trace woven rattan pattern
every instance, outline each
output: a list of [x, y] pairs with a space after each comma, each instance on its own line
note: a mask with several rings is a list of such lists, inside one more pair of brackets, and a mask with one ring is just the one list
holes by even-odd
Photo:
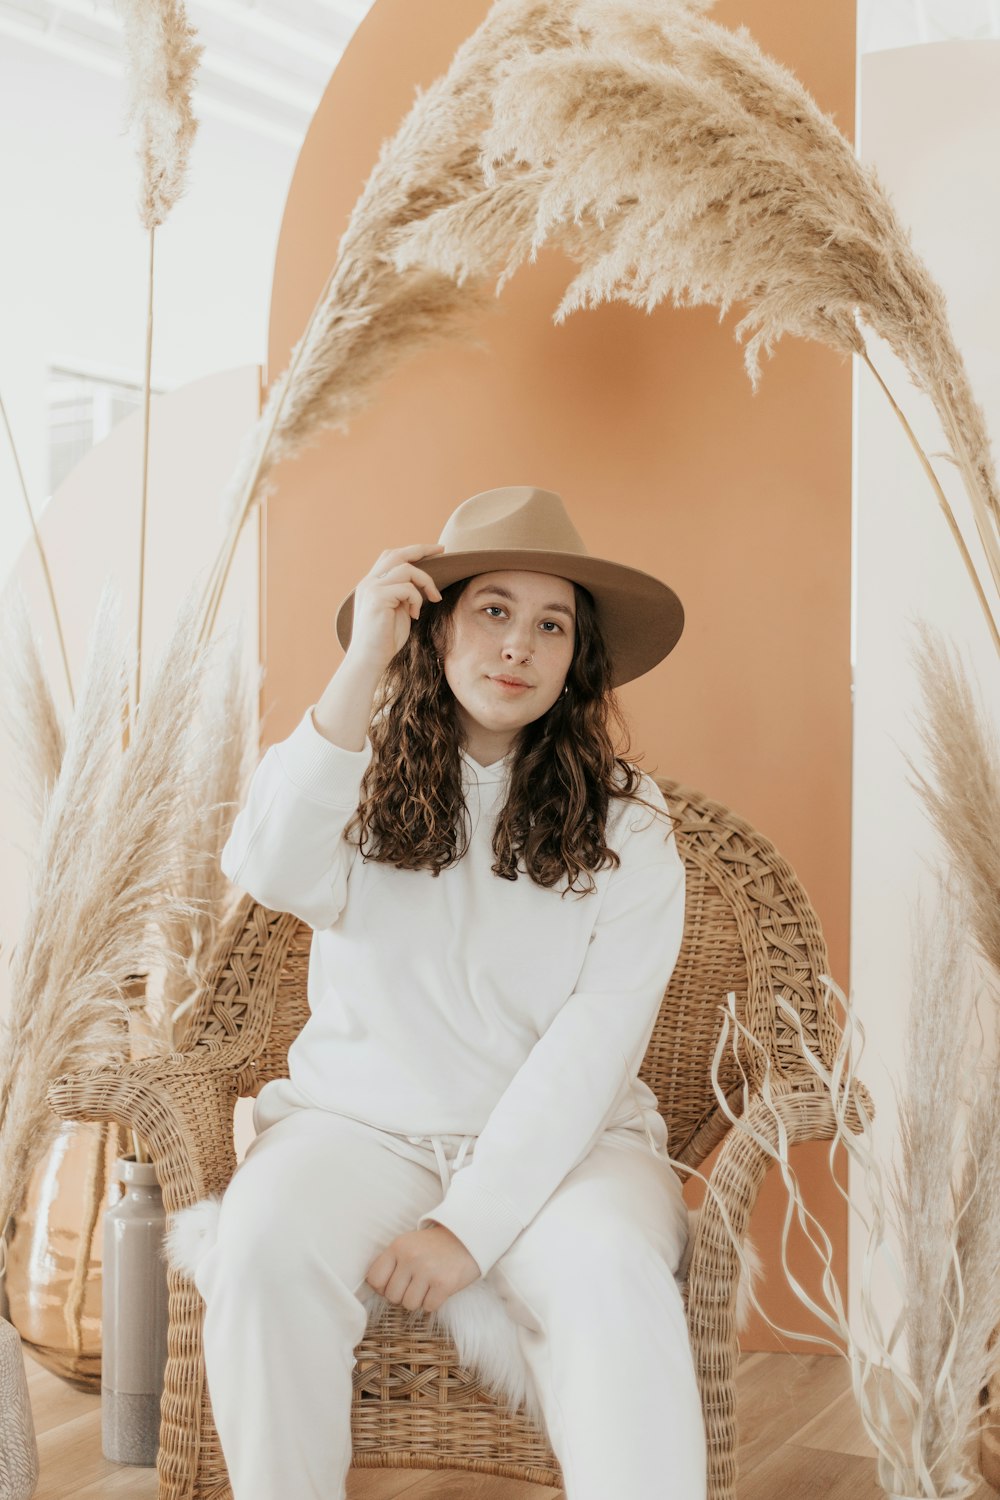
[[[727, 994], [735, 991], [737, 1014], [772, 1059], [774, 1088], [790, 1143], [831, 1138], [833, 1114], [774, 1006], [775, 990], [797, 1008], [810, 1045], [831, 1063], [841, 1028], [818, 977], [828, 966], [819, 921], [792, 869], [763, 835], [727, 808], [674, 781], [656, 779], [678, 818], [677, 841], [687, 875], [684, 940], [641, 1071], [659, 1099], [676, 1159], [696, 1167], [724, 1139], [711, 1174], [737, 1235], [744, 1235], [770, 1160], [757, 1144], [731, 1129], [713, 1093], [710, 1069]], [[52, 1083], [48, 1098], [56, 1112], [71, 1119], [113, 1119], [137, 1131], [150, 1147], [170, 1213], [224, 1189], [235, 1169], [233, 1110], [238, 1097], [255, 1095], [270, 1078], [287, 1076], [287, 1050], [307, 1018], [306, 977], [312, 930], [294, 915], [273, 913], [246, 895], [235, 907], [204, 990], [191, 1010], [180, 1052], [65, 1076]], [[352, 1415], [353, 1466], [462, 1469], [558, 1487], [563, 1480], [547, 1439], [523, 1414], [500, 1407], [458, 1362], [453, 1344], [443, 1335], [428, 1336], [420, 1315], [390, 1306], [357, 1346]], [[703, 1208], [683, 1292], [708, 1433], [710, 1500], [732, 1500], [736, 1488], [735, 1304], [739, 1264], [717, 1205], [709, 1198]], [[190, 1279], [171, 1270], [168, 1349], [158, 1462], [159, 1500], [231, 1500], [205, 1382], [201, 1340], [203, 1303]], [[750, 1084], [748, 1115], [767, 1138], [776, 1140], [774, 1121], [759, 1102], [760, 1060], [744, 1045], [740, 1055]], [[744, 1080], [730, 1047], [719, 1077], [736, 1114], [743, 1108]], [[871, 1098], [858, 1086], [868, 1112]]]

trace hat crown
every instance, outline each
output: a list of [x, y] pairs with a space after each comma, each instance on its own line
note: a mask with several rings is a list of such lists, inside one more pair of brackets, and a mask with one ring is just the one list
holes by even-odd
[[506, 486], [485, 491], [471, 497], [458, 506], [445, 525], [439, 537], [447, 553], [472, 551], [520, 549], [570, 553], [589, 556], [586, 546], [566, 510], [562, 498], [558, 493], [530, 486]]

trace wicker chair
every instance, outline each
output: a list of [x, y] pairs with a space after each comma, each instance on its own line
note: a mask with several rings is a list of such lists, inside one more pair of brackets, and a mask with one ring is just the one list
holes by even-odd
[[[841, 1033], [818, 976], [827, 970], [827, 955], [817, 916], [791, 868], [766, 838], [727, 808], [674, 781], [656, 778], [681, 823], [676, 833], [687, 876], [684, 940], [641, 1071], [660, 1101], [674, 1158], [697, 1167], [726, 1136], [711, 1174], [738, 1235], [744, 1234], [770, 1161], [758, 1145], [728, 1124], [711, 1084], [711, 1063], [727, 992], [736, 991], [738, 1015], [770, 1054], [778, 1106], [791, 1143], [832, 1138], [833, 1113], [774, 1006], [775, 989], [798, 1008], [809, 1043], [830, 1063]], [[170, 1213], [224, 1189], [236, 1167], [232, 1116], [237, 1097], [255, 1096], [266, 1081], [287, 1074], [286, 1051], [308, 1016], [306, 980], [311, 928], [292, 914], [275, 913], [244, 896], [220, 942], [209, 981], [191, 1013], [182, 1049], [174, 1054], [62, 1076], [48, 1090], [52, 1109], [70, 1120], [111, 1120], [135, 1129], [150, 1148]], [[558, 1487], [563, 1481], [557, 1458], [526, 1414], [500, 1407], [459, 1361], [448, 1337], [422, 1331], [419, 1316], [392, 1305], [357, 1346], [352, 1411], [353, 1466], [467, 1470]], [[739, 1349], [734, 1320], [739, 1264], [716, 1204], [706, 1197], [682, 1289], [709, 1437], [709, 1500], [731, 1500], [735, 1493], [737, 1440], [734, 1377]], [[159, 1500], [227, 1500], [231, 1495], [206, 1386], [202, 1348], [203, 1300], [187, 1275], [169, 1271], [169, 1332], [158, 1458]], [[774, 1142], [774, 1121], [759, 1099], [760, 1068], [754, 1056], [743, 1056], [750, 1084], [748, 1118]], [[730, 1046], [722, 1060], [720, 1079], [734, 1113], [741, 1110], [744, 1082]], [[870, 1096], [860, 1083], [856, 1093], [871, 1110]]]

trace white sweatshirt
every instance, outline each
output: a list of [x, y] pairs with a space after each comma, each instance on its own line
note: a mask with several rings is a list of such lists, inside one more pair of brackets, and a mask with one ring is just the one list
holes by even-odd
[[[653, 1091], [637, 1077], [682, 942], [686, 876], [670, 822], [639, 804], [611, 799], [605, 841], [621, 855], [621, 866], [592, 872], [596, 893], [568, 893], [565, 874], [554, 888], [539, 887], [521, 869], [515, 882], [493, 874], [492, 829], [504, 799], [510, 755], [484, 768], [462, 750], [463, 783], [473, 829], [467, 854], [437, 876], [364, 859], [343, 833], [359, 803], [361, 779], [374, 751], [369, 738], [359, 752], [335, 746], [316, 727], [310, 706], [291, 735], [265, 751], [220, 858], [226, 876], [270, 910], [294, 913], [313, 928], [308, 971], [309, 1018], [288, 1052], [289, 1079], [310, 1103], [434, 1145], [441, 1165], [440, 1136], [465, 1136], [453, 1177], [442, 1168], [443, 1200], [418, 1221], [444, 1224], [463, 1242], [485, 1275], [607, 1126], [644, 1129], [654, 1150], [666, 1147], [666, 1130]], [[653, 778], [644, 773], [640, 794], [663, 809], [667, 805]]]

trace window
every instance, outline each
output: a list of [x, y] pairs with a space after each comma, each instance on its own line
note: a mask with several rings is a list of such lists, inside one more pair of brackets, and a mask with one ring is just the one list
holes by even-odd
[[47, 494], [52, 495], [83, 455], [109, 434], [115, 424], [143, 405], [143, 383], [126, 377], [65, 365], [49, 365], [46, 383], [46, 408], [48, 475]]

